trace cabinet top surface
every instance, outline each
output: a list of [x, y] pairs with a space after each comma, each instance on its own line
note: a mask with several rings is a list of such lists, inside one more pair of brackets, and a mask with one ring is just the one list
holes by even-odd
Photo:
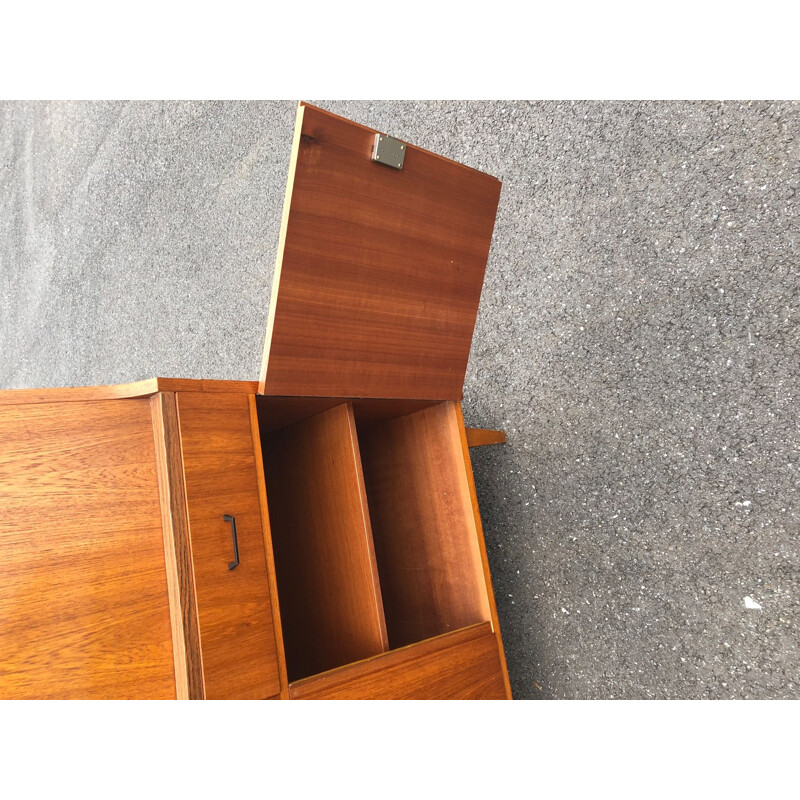
[[172, 392], [181, 391], [200, 392], [255, 393], [258, 388], [257, 382], [241, 381], [203, 380], [174, 378], [153, 378], [132, 383], [98, 386], [35, 389], [13, 389], [0, 391], [0, 406], [39, 403], [117, 399], [123, 399], [149, 396], [159, 392]]
[[395, 169], [372, 159], [376, 131], [308, 105], [298, 109], [259, 391], [271, 395], [459, 399], [461, 394], [501, 187], [492, 176], [405, 143], [403, 169]]

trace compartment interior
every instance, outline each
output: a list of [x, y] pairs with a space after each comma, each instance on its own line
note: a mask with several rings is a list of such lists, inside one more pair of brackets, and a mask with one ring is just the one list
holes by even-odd
[[414, 413], [384, 420], [366, 421], [359, 424], [359, 442], [390, 647], [396, 648], [491, 619], [457, 417], [453, 403], [440, 403]]
[[294, 681], [358, 660], [491, 619], [464, 457], [464, 444], [455, 402], [258, 397], [257, 402], [267, 498], [289, 681]]

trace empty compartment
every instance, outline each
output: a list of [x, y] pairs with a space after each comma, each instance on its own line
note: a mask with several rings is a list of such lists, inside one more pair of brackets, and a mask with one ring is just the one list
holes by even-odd
[[352, 406], [340, 404], [271, 432], [266, 405], [260, 411], [266, 489], [288, 674], [292, 681], [384, 652], [388, 647]]
[[454, 402], [444, 402], [391, 419], [377, 419], [359, 416], [359, 442], [390, 648], [396, 648], [492, 619], [465, 463], [465, 454], [456, 406]]

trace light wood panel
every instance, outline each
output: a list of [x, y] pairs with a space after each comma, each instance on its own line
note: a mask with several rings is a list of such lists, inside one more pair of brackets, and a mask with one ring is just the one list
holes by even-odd
[[384, 621], [352, 408], [342, 404], [265, 437], [262, 442], [266, 483], [289, 679], [304, 677], [384, 651], [387, 645]]
[[491, 619], [478, 541], [467, 482], [454, 402], [445, 402], [397, 419], [359, 426], [361, 453], [390, 646], [394, 648]]
[[258, 386], [258, 382], [157, 378], [153, 378], [133, 383], [98, 386], [33, 389], [16, 389], [0, 391], [0, 406], [11, 405], [62, 402], [81, 402], [100, 400], [147, 397], [159, 392], [191, 391], [195, 392], [256, 393]]
[[161, 508], [165, 559], [170, 606], [177, 699], [203, 699], [205, 694], [190, 537], [176, 396], [172, 393], [158, 393], [150, 398]]
[[[202, 655], [206, 699], [262, 699], [280, 692], [278, 659], [272, 615], [248, 396], [243, 394], [177, 393], [177, 401]], [[233, 556], [231, 525], [223, 520], [225, 513], [235, 517], [239, 543], [240, 565], [231, 571], [227, 567]]]
[[466, 428], [466, 438], [469, 447], [506, 443], [506, 436], [505, 432], [501, 430], [497, 430], [470, 428]]
[[473, 627], [441, 636], [292, 684], [290, 688], [290, 698], [298, 699], [507, 699], [496, 639], [488, 622]]
[[4, 407], [0, 412], [0, 506], [4, 518], [0, 540], [0, 698], [175, 698], [176, 690], [159, 495], [150, 408], [147, 399]]
[[310, 106], [299, 107], [259, 391], [272, 395], [445, 399], [460, 399], [499, 196], [501, 184], [493, 177], [407, 144], [404, 168], [396, 171], [370, 159], [375, 131]]

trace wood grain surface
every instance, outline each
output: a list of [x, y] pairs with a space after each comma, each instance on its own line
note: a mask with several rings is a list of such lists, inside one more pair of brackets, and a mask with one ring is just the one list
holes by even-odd
[[154, 394], [150, 399], [161, 507], [165, 560], [172, 630], [174, 665], [176, 680], [176, 694], [178, 699], [203, 699], [205, 694], [191, 546], [176, 395], [171, 392]]
[[512, 695], [508, 673], [499, 620], [493, 589], [488, 558], [472, 468], [466, 429], [464, 425], [463, 414], [460, 403], [452, 403], [455, 417], [472, 513], [477, 536], [477, 540], [490, 613], [498, 647], [505, 690], [508, 698], [512, 700]]
[[488, 622], [447, 634], [292, 684], [289, 697], [296, 699], [506, 699], [506, 695], [496, 639]]
[[445, 402], [400, 418], [358, 427], [363, 467], [390, 645], [394, 648], [491, 619], [479, 548], [465, 471], [454, 403]]
[[501, 430], [497, 430], [470, 428], [466, 428], [466, 435], [468, 446], [472, 447], [504, 443], [507, 441], [505, 432]]
[[388, 647], [352, 409], [349, 405], [337, 406], [262, 439], [266, 484], [289, 679], [294, 680], [382, 652]]
[[460, 399], [501, 187], [495, 178], [408, 144], [403, 170], [391, 169], [370, 159], [375, 131], [308, 105], [299, 108], [259, 391], [271, 395], [437, 399]]
[[[177, 400], [202, 655], [206, 699], [263, 699], [280, 693], [278, 660], [269, 588], [248, 396], [244, 394], [178, 393]], [[222, 519], [225, 514], [235, 516], [239, 543], [240, 565], [231, 571], [227, 567], [233, 556], [231, 525]]]
[[11, 405], [62, 402], [84, 402], [94, 400], [99, 400], [147, 397], [159, 392], [191, 391], [196, 392], [255, 393], [258, 387], [258, 382], [183, 379], [165, 378], [154, 378], [132, 383], [98, 386], [33, 389], [0, 390], [0, 405]]
[[0, 505], [4, 517], [0, 540], [0, 698], [174, 698], [176, 694], [171, 631], [154, 442], [149, 403], [145, 399], [3, 407], [0, 411]]

